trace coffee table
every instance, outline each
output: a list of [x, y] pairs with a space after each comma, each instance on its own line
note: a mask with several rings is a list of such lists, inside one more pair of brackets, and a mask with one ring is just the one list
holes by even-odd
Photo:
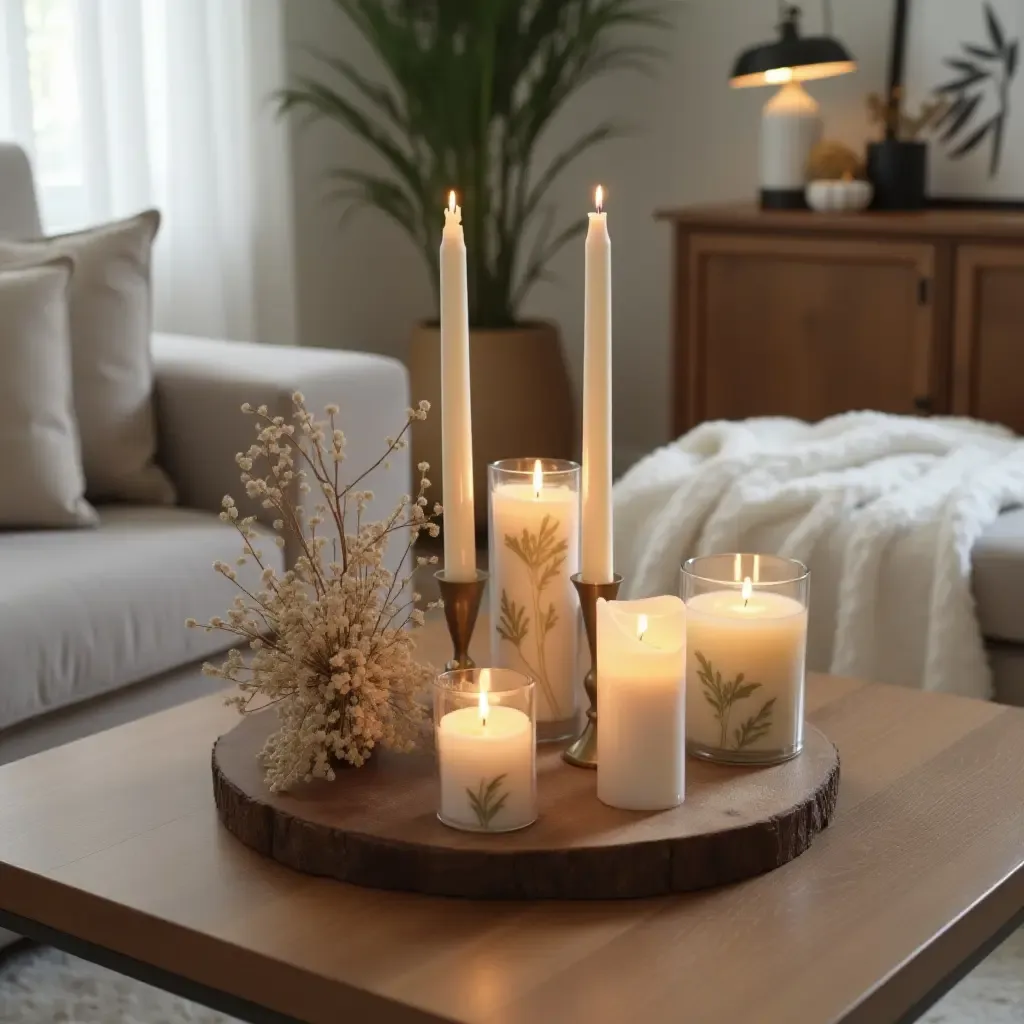
[[[367, 890], [293, 873], [245, 849], [218, 825], [211, 794], [210, 747], [237, 719], [217, 696], [204, 699], [0, 768], [0, 924], [253, 1022], [534, 1024], [539, 1021], [692, 1021], [704, 1024], [885, 1024], [913, 1020], [1024, 919], [1024, 710], [819, 675], [809, 680], [808, 716], [839, 746], [843, 780], [836, 820], [802, 857], [769, 875], [723, 889], [680, 897], [601, 903], [481, 903]], [[434, 661], [445, 657], [443, 631], [433, 623], [423, 640]]]

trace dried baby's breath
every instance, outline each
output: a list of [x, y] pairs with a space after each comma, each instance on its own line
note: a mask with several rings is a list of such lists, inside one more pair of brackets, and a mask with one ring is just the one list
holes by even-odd
[[[415, 660], [413, 629], [424, 622], [418, 594], [410, 593], [412, 574], [395, 575], [382, 564], [391, 537], [404, 533], [403, 565], [421, 531], [437, 536], [436, 514], [425, 511], [428, 465], [420, 464], [417, 494], [404, 496], [385, 520], [365, 523], [362, 518], [373, 494], [359, 486], [405, 444], [411, 423], [427, 418], [428, 402], [407, 411], [406, 425], [371, 467], [346, 484], [341, 479], [346, 437], [335, 425], [337, 406], [327, 406], [328, 422], [317, 422], [296, 392], [292, 423], [246, 404], [241, 410], [256, 419], [257, 442], [236, 457], [247, 496], [273, 512], [278, 545], [291, 536], [301, 551], [292, 568], [282, 574], [263, 563], [254, 516], [242, 517], [232, 497], [224, 496], [221, 518], [236, 527], [244, 542], [243, 560], [260, 568], [259, 586], [245, 586], [232, 566], [220, 561], [213, 567], [241, 590], [225, 620], [216, 616], [204, 625], [189, 619], [190, 627], [228, 631], [247, 643], [250, 654], [234, 648], [221, 665], [204, 665], [205, 673], [235, 683], [242, 692], [231, 700], [244, 714], [273, 704], [281, 724], [261, 751], [268, 786], [275, 792], [315, 777], [334, 779], [334, 763], [362, 766], [377, 745], [403, 751], [413, 747], [424, 715], [415, 695], [430, 679], [433, 670]], [[324, 499], [307, 513], [301, 496], [308, 492]]]

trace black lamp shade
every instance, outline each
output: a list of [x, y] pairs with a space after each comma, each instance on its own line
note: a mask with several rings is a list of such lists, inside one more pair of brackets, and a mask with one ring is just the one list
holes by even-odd
[[736, 60], [729, 82], [734, 87], [750, 87], [824, 78], [855, 71], [856, 65], [849, 51], [836, 39], [830, 36], [816, 36], [804, 37], [799, 34], [799, 9], [789, 8], [779, 29], [781, 38], [746, 49]]
[[[789, 80], [808, 80], [830, 77], [853, 71], [857, 67], [852, 57], [843, 45], [832, 37], [818, 36], [776, 41], [756, 46], [743, 52], [736, 60], [729, 83], [736, 88], [776, 84]], [[765, 73], [791, 68], [791, 76], [776, 78]]]

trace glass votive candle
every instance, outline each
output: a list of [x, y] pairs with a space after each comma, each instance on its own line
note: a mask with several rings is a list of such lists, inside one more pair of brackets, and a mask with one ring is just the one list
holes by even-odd
[[535, 682], [512, 669], [459, 669], [439, 675], [434, 685], [434, 718], [436, 751], [440, 788], [438, 817], [442, 823], [460, 830], [480, 832], [507, 832], [530, 826], [537, 818]]
[[574, 736], [577, 731], [577, 703], [579, 602], [570, 578], [579, 568], [580, 465], [562, 460], [525, 458], [500, 461], [489, 465], [489, 561], [491, 605], [491, 664], [525, 673], [536, 681], [538, 739], [552, 742]]
[[802, 563], [781, 557], [758, 554], [723, 554], [689, 559], [681, 569], [681, 594], [686, 606], [687, 671], [687, 747], [690, 754], [707, 760], [744, 765], [771, 765], [799, 755], [803, 745], [805, 676], [809, 572]]

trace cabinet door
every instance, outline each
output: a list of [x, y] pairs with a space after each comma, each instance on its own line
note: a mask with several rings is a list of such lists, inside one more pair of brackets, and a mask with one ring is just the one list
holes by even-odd
[[931, 245], [900, 242], [723, 235], [691, 235], [686, 271], [688, 350], [679, 368], [683, 393], [688, 396], [688, 426], [705, 419], [782, 415], [814, 420], [849, 410], [874, 409], [901, 414], [931, 410], [934, 342], [931, 291], [936, 253]]
[[964, 245], [958, 250], [956, 260], [956, 305], [954, 345], [953, 408], [955, 412], [1006, 425], [1024, 434], [1024, 249]]

